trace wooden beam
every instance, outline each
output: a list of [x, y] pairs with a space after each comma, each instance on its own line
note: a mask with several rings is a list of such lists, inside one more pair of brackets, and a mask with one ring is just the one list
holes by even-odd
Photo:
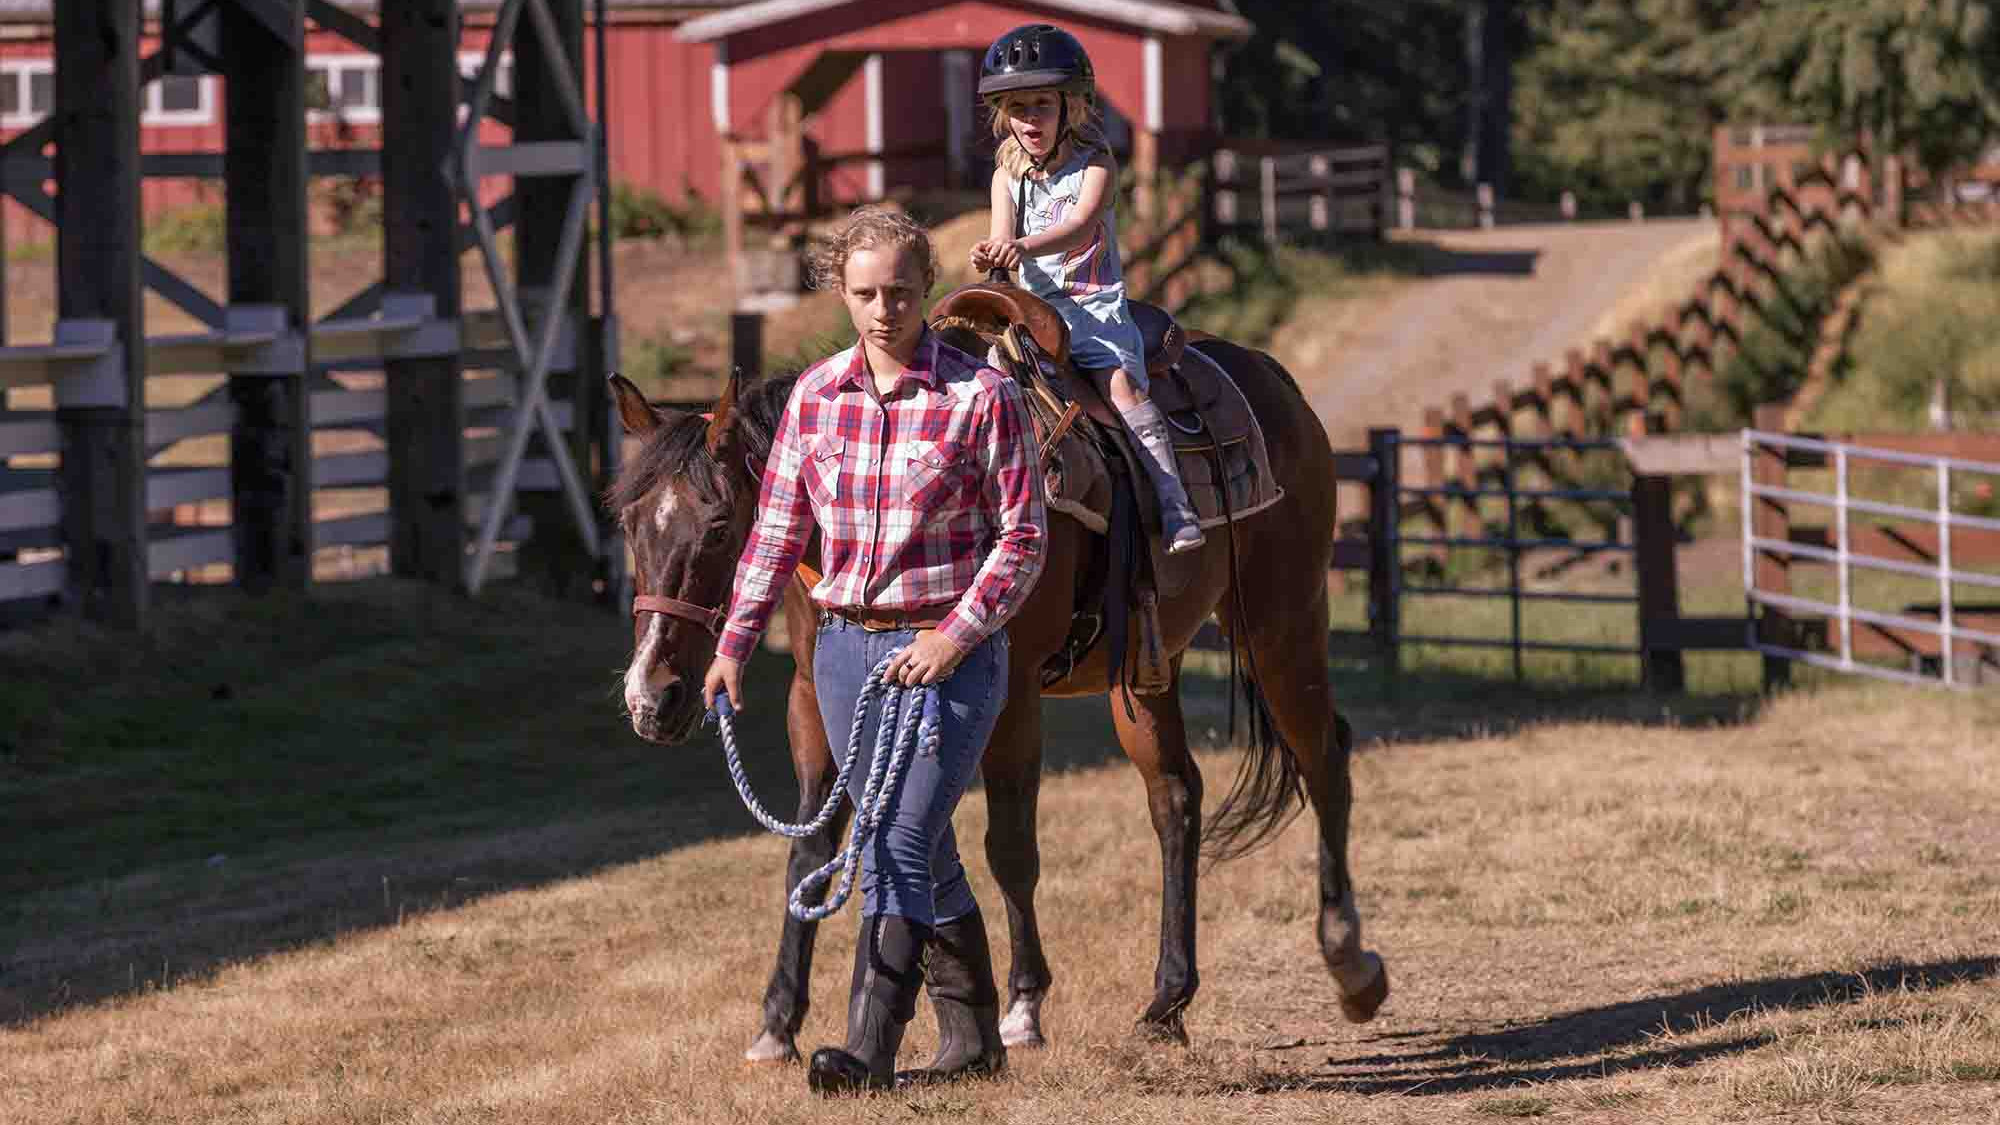
[[303, 41], [304, 0], [234, 0], [220, 14], [227, 84], [224, 164], [228, 260], [229, 328], [250, 327], [238, 314], [262, 313], [258, 327], [296, 342], [297, 365], [282, 362], [264, 370], [232, 369], [227, 387], [236, 412], [230, 441], [235, 579], [253, 593], [273, 588], [303, 590], [310, 582], [312, 462], [305, 334], [310, 325], [307, 253], [308, 218], [304, 55], [295, 48]]
[[[454, 142], [457, 123], [459, 16], [456, 0], [410, 0], [383, 7], [380, 37], [382, 61], [385, 286], [389, 291], [427, 295], [432, 316], [449, 321], [462, 315], [462, 297], [459, 262], [458, 200], [439, 168]], [[464, 393], [457, 350], [429, 356], [396, 358], [386, 361], [391, 572], [454, 588], [462, 584], [467, 535], [461, 508], [464, 503], [463, 433]]]
[[56, 204], [59, 318], [106, 322], [118, 357], [118, 402], [91, 395], [66, 399], [59, 385], [57, 415], [62, 434], [63, 542], [66, 550], [65, 591], [70, 605], [93, 619], [133, 628], [144, 621], [148, 604], [145, 516], [144, 377], [144, 316], [140, 275], [140, 191], [139, 160], [141, 5], [130, 0], [70, 0], [54, 6], [55, 74], [55, 140], [61, 153]]

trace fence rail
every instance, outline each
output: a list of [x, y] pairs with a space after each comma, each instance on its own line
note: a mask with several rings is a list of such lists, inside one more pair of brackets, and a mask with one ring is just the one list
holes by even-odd
[[1211, 158], [1211, 221], [1218, 230], [1256, 229], [1267, 242], [1277, 242], [1283, 234], [1384, 236], [1391, 180], [1390, 153], [1385, 145], [1349, 148], [1325, 149], [1259, 155], [1232, 148], [1218, 149]]
[[[1845, 441], [1747, 429], [1741, 437], [1740, 470], [1743, 493], [1743, 572], [1746, 597], [1759, 613], [1754, 646], [1768, 656], [1893, 680], [1961, 687], [1977, 684], [2000, 668], [2000, 602], [1976, 603], [1961, 599], [1959, 587], [2000, 591], [2000, 518], [1964, 511], [1955, 486], [1970, 477], [1989, 499], [2000, 482], [2000, 435], [1909, 435], [1888, 449], [1865, 437]], [[1833, 568], [1834, 588], [1830, 598], [1795, 589], [1791, 568], [1802, 563]], [[1866, 499], [1857, 493], [1864, 480], [1874, 487], [1928, 495], [1929, 505]], [[1828, 513], [1832, 526], [1794, 527], [1791, 511], [1800, 504]], [[1911, 601], [1896, 580], [1917, 580], [1933, 587], [1936, 601]], [[1791, 479], [1795, 468], [1831, 474], [1820, 486]], [[1863, 590], [1871, 575], [1887, 576], [1884, 590]], [[1909, 448], [1922, 442], [1930, 453]]]

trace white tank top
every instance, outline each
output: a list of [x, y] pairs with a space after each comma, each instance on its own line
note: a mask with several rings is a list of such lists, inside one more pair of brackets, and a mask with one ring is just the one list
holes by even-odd
[[[1027, 258], [1021, 265], [1023, 286], [1044, 299], [1067, 297], [1087, 307], [1121, 301], [1125, 293], [1116, 238], [1115, 201], [1107, 199], [1088, 241], [1072, 250]], [[1013, 180], [1013, 199], [1021, 221], [1017, 238], [1037, 234], [1063, 221], [1080, 200], [1084, 175], [1097, 148], [1076, 151], [1043, 181], [1024, 176]], [[1021, 192], [1028, 192], [1025, 210], [1020, 206]]]

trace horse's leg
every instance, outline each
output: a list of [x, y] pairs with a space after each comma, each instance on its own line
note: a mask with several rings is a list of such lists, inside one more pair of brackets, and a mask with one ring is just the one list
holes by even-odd
[[1257, 625], [1249, 631], [1260, 689], [1280, 735], [1292, 749], [1320, 827], [1320, 903], [1318, 935], [1324, 959], [1341, 992], [1343, 1014], [1351, 1023], [1371, 1020], [1388, 994], [1388, 976], [1379, 955], [1362, 947], [1362, 924], [1355, 904], [1348, 855], [1349, 827], [1352, 798], [1350, 771], [1353, 732], [1334, 704], [1325, 650], [1326, 597], [1322, 583], [1310, 605], [1303, 609], [1248, 611]]
[[[785, 908], [778, 956], [763, 999], [763, 1027], [744, 1056], [751, 1062], [791, 1062], [800, 1058], [795, 1039], [810, 1007], [809, 982], [818, 924], [799, 921]], [[810, 677], [800, 672], [793, 677], [788, 700], [787, 726], [799, 792], [798, 821], [806, 821], [817, 813], [833, 790], [837, 770], [819, 711], [816, 690]], [[794, 840], [789, 849], [786, 877], [786, 898], [804, 877], [831, 860], [851, 812], [845, 801], [829, 825], [819, 834]]]
[[1186, 1044], [1183, 1013], [1200, 985], [1196, 962], [1197, 868], [1201, 831], [1202, 778], [1189, 750], [1179, 696], [1181, 660], [1173, 660], [1169, 691], [1160, 695], [1131, 696], [1114, 689], [1108, 700], [1121, 746], [1142, 775], [1147, 790], [1149, 809], [1161, 850], [1163, 877], [1159, 959], [1156, 967], [1155, 996], [1138, 1024], [1142, 1033]]
[[[1038, 689], [1016, 687], [998, 719], [981, 764], [990, 821], [985, 843], [988, 861], [1003, 898], [1010, 929], [1010, 967], [1007, 983], [1007, 1010], [1001, 1022], [1002, 1041], [1011, 1048], [1044, 1046], [1040, 1012], [1052, 982], [1039, 931], [1034, 896], [1040, 873], [1036, 823], [1042, 757], [1041, 701]], [[1015, 684], [1034, 684], [1016, 668], [1012, 670]]]

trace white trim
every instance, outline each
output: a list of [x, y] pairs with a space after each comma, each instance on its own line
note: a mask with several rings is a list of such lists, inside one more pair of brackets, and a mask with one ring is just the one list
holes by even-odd
[[[378, 55], [358, 53], [309, 54], [305, 64], [308, 74], [317, 68], [327, 72], [328, 93], [332, 109], [308, 109], [307, 120], [316, 123], [340, 120], [353, 124], [375, 124], [381, 122], [381, 61]], [[336, 81], [335, 74], [354, 71], [371, 72], [374, 76], [374, 99], [372, 104], [344, 107], [339, 104], [343, 79]]]
[[971, 107], [974, 99], [973, 63], [972, 52], [968, 50], [947, 50], [941, 58], [942, 96], [946, 110], [948, 167], [955, 180], [962, 180], [970, 169], [968, 142], [974, 126]]
[[1156, 34], [1148, 34], [1143, 41], [1144, 117], [1146, 131], [1157, 133], [1164, 129], [1164, 107], [1163, 48], [1162, 39]]
[[[214, 79], [209, 76], [163, 75], [143, 89], [141, 123], [145, 127], [200, 126], [211, 124], [215, 117]], [[164, 83], [170, 79], [191, 79], [197, 83], [198, 107], [192, 110], [166, 110], [160, 106], [164, 91]]]
[[[1042, 6], [1115, 21], [1165, 34], [1180, 35], [1207, 34], [1225, 38], [1248, 38], [1253, 26], [1241, 16], [1159, 0], [1036, 0]], [[688, 42], [708, 42], [743, 31], [835, 8], [852, 0], [760, 0], [686, 22], [675, 32], [678, 39]]]
[[883, 59], [881, 54], [873, 53], [867, 56], [864, 66], [866, 113], [866, 151], [877, 156], [867, 163], [867, 191], [870, 199], [881, 199], [886, 193], [885, 165], [878, 155], [883, 151], [885, 131], [883, 79]]
[[710, 80], [711, 106], [713, 119], [718, 135], [726, 135], [730, 130], [731, 124], [728, 52], [726, 42], [718, 42], [715, 46], [715, 60], [711, 66]]
[[[16, 112], [0, 115], [0, 127], [23, 128], [32, 126], [53, 110], [53, 103], [48, 110], [37, 112], [30, 107], [31, 75], [44, 73], [54, 75], [54, 60], [30, 59], [9, 59], [0, 63], [0, 81], [10, 81], [17, 84], [17, 94], [20, 107]], [[51, 86], [51, 104], [55, 97]]]

